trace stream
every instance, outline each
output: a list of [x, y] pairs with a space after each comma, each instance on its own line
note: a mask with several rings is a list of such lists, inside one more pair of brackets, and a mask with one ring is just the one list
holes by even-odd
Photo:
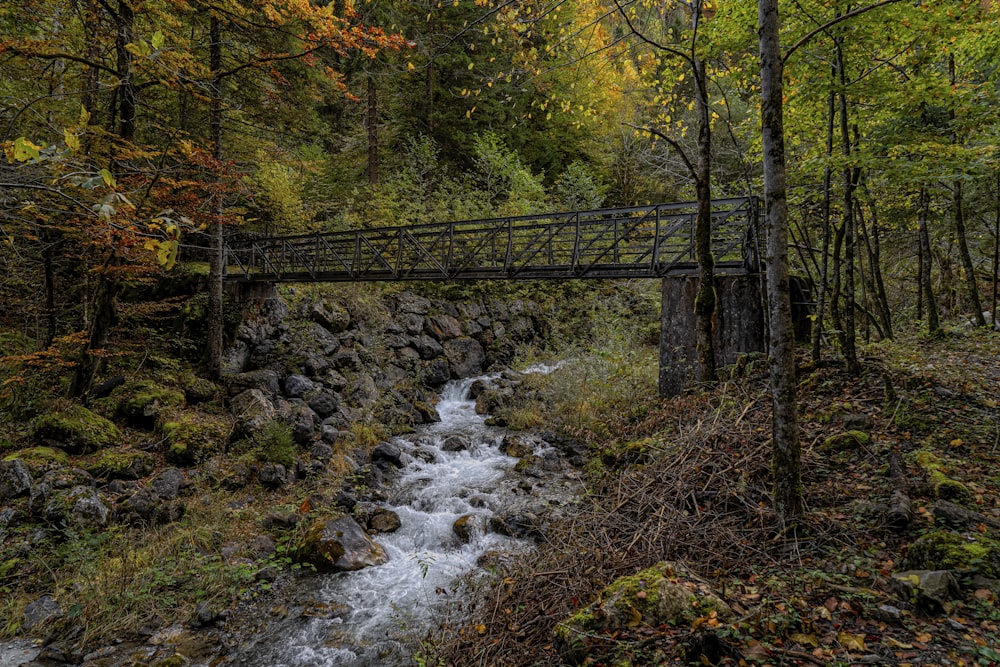
[[[354, 572], [308, 577], [305, 584], [308, 611], [273, 623], [226, 662], [251, 667], [361, 667], [409, 665], [417, 648], [416, 640], [445, 619], [463, 593], [455, 588], [461, 579], [477, 570], [479, 558], [491, 551], [511, 553], [532, 548], [530, 541], [514, 539], [486, 530], [490, 519], [525, 501], [562, 504], [574, 485], [563, 475], [553, 474], [553, 488], [543, 492], [544, 482], [528, 491], [511, 471], [519, 460], [503, 454], [499, 447], [507, 431], [484, 424], [486, 416], [477, 414], [469, 391], [475, 381], [489, 377], [453, 381], [445, 385], [437, 408], [441, 421], [391, 441], [403, 452], [404, 467], [386, 478], [387, 507], [399, 515], [402, 525], [396, 532], [376, 536], [390, 558], [386, 564]], [[470, 540], [464, 544], [452, 530], [456, 519], [472, 514]], [[528, 371], [547, 372], [548, 367], [536, 367]], [[537, 454], [547, 447], [541, 442]]]

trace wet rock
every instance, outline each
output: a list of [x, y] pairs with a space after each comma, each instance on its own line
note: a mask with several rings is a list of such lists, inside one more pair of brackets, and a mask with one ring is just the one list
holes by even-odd
[[26, 631], [29, 631], [46, 621], [58, 618], [63, 615], [63, 610], [57, 601], [50, 595], [44, 595], [27, 605], [24, 610], [24, 616], [21, 628]]
[[464, 451], [468, 449], [469, 445], [469, 440], [466, 436], [458, 434], [454, 434], [446, 437], [441, 446], [442, 451], [451, 452]]
[[314, 386], [313, 382], [308, 378], [302, 375], [296, 374], [292, 374], [285, 378], [284, 383], [284, 387], [285, 395], [291, 398], [300, 398], [305, 394], [313, 390]]
[[413, 404], [413, 408], [416, 410], [420, 417], [420, 422], [427, 424], [440, 422], [441, 418], [436, 409], [432, 406], [422, 401], [418, 401]]
[[476, 515], [466, 514], [455, 520], [452, 526], [453, 533], [458, 537], [461, 542], [465, 543], [469, 543], [473, 538], [480, 525], [481, 521]]
[[0, 461], [0, 500], [6, 500], [29, 494], [32, 486], [32, 481], [29, 469], [25, 463], [19, 460]]
[[197, 603], [194, 618], [192, 622], [192, 627], [207, 627], [215, 624], [219, 617], [218, 613], [205, 601]]
[[368, 528], [373, 531], [379, 533], [393, 533], [401, 527], [401, 521], [399, 515], [395, 512], [391, 510], [383, 508], [378, 508], [368, 520]]
[[260, 389], [249, 389], [233, 397], [231, 401], [231, 411], [235, 418], [239, 432], [249, 435], [257, 432], [275, 418], [276, 412], [274, 405], [264, 394]]
[[314, 523], [306, 532], [296, 552], [297, 562], [312, 564], [319, 572], [330, 572], [353, 571], [376, 565], [382, 564], [388, 560], [382, 547], [370, 540], [363, 529], [350, 516], [330, 521]]
[[507, 434], [501, 444], [500, 449], [504, 454], [515, 458], [519, 458], [531, 455], [534, 451], [534, 442], [520, 435], [514, 434]]
[[382, 442], [374, 447], [370, 455], [370, 459], [372, 463], [385, 462], [397, 468], [401, 468], [403, 466], [401, 450], [394, 444], [387, 442]]
[[893, 574], [890, 580], [890, 588], [897, 597], [903, 600], [912, 602], [930, 611], [940, 610], [946, 602], [956, 599], [961, 596], [961, 589], [955, 576], [949, 571], [910, 570]]

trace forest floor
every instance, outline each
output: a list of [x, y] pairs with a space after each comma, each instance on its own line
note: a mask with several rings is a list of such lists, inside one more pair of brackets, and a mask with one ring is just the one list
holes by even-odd
[[[502, 584], [488, 591], [468, 620], [445, 626], [427, 641], [427, 662], [474, 665], [666, 665], [670, 664], [859, 665], [1000, 665], [1000, 612], [996, 606], [1000, 581], [1000, 474], [1000, 334], [958, 328], [938, 340], [916, 335], [866, 347], [861, 376], [849, 377], [838, 363], [799, 364], [800, 416], [805, 514], [797, 529], [780, 531], [770, 507], [770, 408], [764, 360], [758, 359], [713, 391], [661, 401], [637, 418], [610, 424], [603, 438], [583, 427], [574, 434], [594, 446], [589, 493], [572, 519], [550, 526], [534, 556], [502, 567]], [[731, 614], [710, 613], [678, 623], [646, 618], [633, 608], [620, 623], [606, 609], [609, 584], [661, 561], [680, 563], [688, 588], [696, 594], [710, 591], [727, 602]], [[944, 591], [901, 587], [892, 575], [919, 569], [950, 572]], [[903, 527], [886, 519], [901, 491], [912, 503], [912, 521]], [[580, 634], [574, 652], [552, 637], [561, 628]], [[596, 617], [605, 621], [582, 626], [573, 622]]]

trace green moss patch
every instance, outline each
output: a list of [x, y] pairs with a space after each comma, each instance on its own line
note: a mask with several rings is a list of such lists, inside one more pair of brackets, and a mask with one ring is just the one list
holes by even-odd
[[937, 497], [948, 500], [959, 499], [971, 499], [973, 495], [966, 485], [949, 477], [943, 470], [944, 465], [940, 458], [933, 453], [925, 450], [919, 450], [915, 456], [917, 464], [926, 472], [929, 482]]
[[128, 390], [128, 394], [118, 407], [118, 412], [120, 416], [133, 426], [149, 429], [153, 428], [161, 416], [170, 409], [182, 407], [185, 401], [184, 393], [175, 389], [163, 387], [151, 382], [144, 381], [133, 386]]
[[924, 535], [910, 545], [902, 565], [905, 570], [953, 570], [978, 574], [991, 578], [1000, 577], [1000, 543], [981, 536], [969, 537], [946, 531], [935, 531]]
[[222, 448], [227, 441], [231, 430], [230, 424], [222, 419], [198, 413], [184, 412], [163, 423], [161, 430], [164, 437], [167, 458], [179, 464], [188, 465], [198, 462]]
[[117, 427], [111, 422], [80, 405], [74, 405], [65, 409], [45, 414], [39, 417], [32, 423], [31, 434], [34, 439], [50, 447], [58, 447], [72, 454], [86, 454], [119, 443], [122, 436]]
[[849, 430], [842, 433], [835, 434], [826, 438], [822, 445], [818, 449], [825, 452], [849, 450], [867, 446], [871, 443], [871, 437], [868, 433], [858, 430]]
[[151, 456], [145, 453], [136, 451], [103, 451], [94, 463], [85, 468], [88, 472], [98, 478], [119, 479], [138, 479], [151, 473], [154, 467], [154, 463]]
[[62, 450], [50, 447], [40, 446], [25, 449], [14, 452], [6, 456], [4, 460], [9, 461], [16, 460], [20, 460], [32, 467], [41, 467], [51, 465], [65, 466], [69, 464], [69, 456]]

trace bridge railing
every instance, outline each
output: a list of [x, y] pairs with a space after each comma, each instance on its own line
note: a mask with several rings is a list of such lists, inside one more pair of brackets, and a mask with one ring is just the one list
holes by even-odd
[[[644, 206], [395, 227], [386, 227], [282, 237], [235, 240], [227, 243], [228, 279], [235, 280], [301, 281], [454, 280], [553, 278], [600, 278], [657, 277], [690, 271], [695, 261], [693, 238], [696, 202]], [[756, 266], [756, 232], [761, 206], [755, 197], [713, 201], [713, 251], [719, 270], [744, 270]]]

